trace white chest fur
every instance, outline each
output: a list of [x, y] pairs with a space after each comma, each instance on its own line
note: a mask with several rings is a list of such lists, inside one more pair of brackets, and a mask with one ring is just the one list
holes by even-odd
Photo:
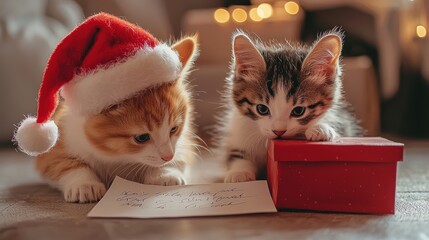
[[256, 122], [248, 117], [242, 115], [238, 110], [234, 109], [231, 116], [229, 131], [230, 134], [229, 143], [230, 148], [237, 148], [245, 151], [248, 157], [259, 165], [265, 165], [266, 161], [267, 142], [267, 138], [263, 136], [260, 132]]

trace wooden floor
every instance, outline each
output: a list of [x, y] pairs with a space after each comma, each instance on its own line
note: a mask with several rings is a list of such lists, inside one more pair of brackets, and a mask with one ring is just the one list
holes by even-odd
[[[60, 193], [42, 182], [33, 169], [33, 160], [11, 149], [0, 150], [0, 239], [59, 239], [63, 240], [72, 239], [223, 239], [414, 239], [429, 240], [429, 142], [411, 142], [406, 144], [405, 160], [399, 166], [396, 203], [396, 214], [383, 216], [371, 215], [315, 213], [301, 212], [282, 212], [274, 214], [265, 214], [219, 217], [213, 217], [141, 220], [137, 219], [86, 219], [86, 214], [95, 204], [69, 204], [64, 202]], [[203, 175], [208, 176], [200, 169], [213, 169], [205, 166], [204, 162], [198, 167]]]

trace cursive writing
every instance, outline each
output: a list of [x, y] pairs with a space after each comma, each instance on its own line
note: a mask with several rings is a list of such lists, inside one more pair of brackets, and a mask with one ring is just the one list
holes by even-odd
[[146, 203], [157, 209], [163, 210], [164, 209], [193, 209], [216, 208], [232, 207], [246, 203], [246, 198], [250, 198], [254, 196], [248, 196], [243, 190], [233, 187], [235, 188], [227, 188], [216, 191], [196, 191], [194, 190], [190, 191], [186, 189], [163, 192], [158, 192], [150, 194], [146, 192], [135, 192], [127, 191], [120, 193], [116, 200], [123, 206], [144, 208]]

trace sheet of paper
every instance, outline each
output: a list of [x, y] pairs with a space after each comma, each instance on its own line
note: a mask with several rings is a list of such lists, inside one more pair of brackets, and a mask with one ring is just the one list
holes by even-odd
[[277, 211], [272, 201], [266, 181], [256, 181], [240, 183], [219, 183], [199, 185], [167, 186], [146, 185], [129, 181], [117, 176], [105, 195], [95, 207], [88, 213], [88, 217], [110, 217], [133, 218], [159, 218], [201, 216], [231, 215], [240, 214], [257, 213], [276, 212]]

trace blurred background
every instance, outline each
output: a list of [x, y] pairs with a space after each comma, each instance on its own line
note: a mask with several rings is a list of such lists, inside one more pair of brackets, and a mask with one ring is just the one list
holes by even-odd
[[86, 17], [102, 11], [116, 15], [139, 25], [161, 40], [169, 41], [195, 33], [199, 34], [201, 53], [191, 77], [195, 90], [198, 118], [199, 134], [204, 137], [214, 123], [214, 116], [217, 112], [231, 53], [231, 33], [239, 28], [265, 41], [273, 39], [280, 41], [302, 41], [310, 44], [321, 33], [337, 26], [343, 29], [346, 36], [343, 50], [344, 78], [344, 88], [347, 100], [354, 106], [357, 115], [370, 136], [384, 135], [416, 139], [429, 138], [429, 42], [428, 29], [429, 0], [292, 0], [254, 1], [246, 0], [106, 0], [0, 0], [0, 144], [10, 145], [14, 127], [27, 114], [36, 114], [37, 93], [47, 59], [58, 42], [62, 38]]

